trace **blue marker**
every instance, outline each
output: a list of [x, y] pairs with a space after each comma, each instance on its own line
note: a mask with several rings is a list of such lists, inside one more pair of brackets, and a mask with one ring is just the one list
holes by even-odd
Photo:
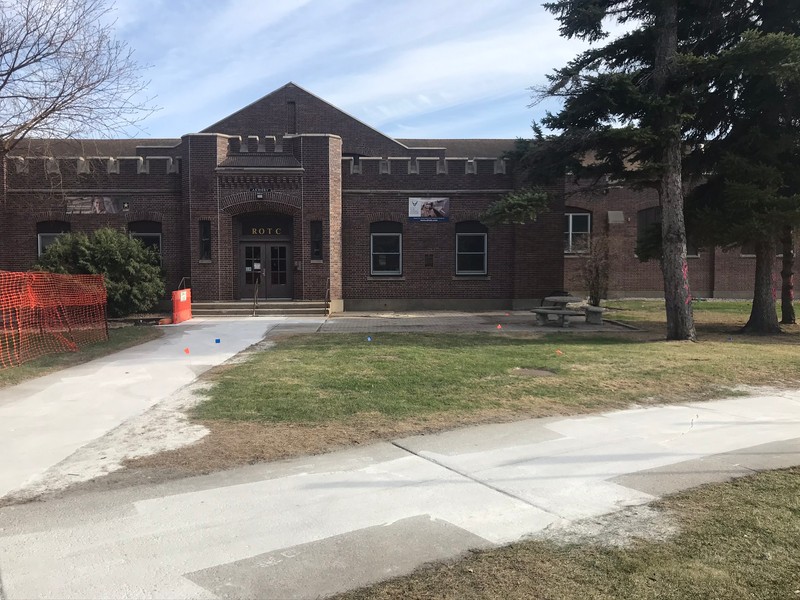
[[216, 338], [215, 341], [216, 344], [220, 344], [221, 343], [219, 338]]
[[370, 336], [368, 336], [367, 339], [368, 342], [371, 342], [372, 341], [372, 337]]

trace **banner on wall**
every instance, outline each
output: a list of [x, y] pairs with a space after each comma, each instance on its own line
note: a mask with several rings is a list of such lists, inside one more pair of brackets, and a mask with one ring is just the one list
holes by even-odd
[[128, 202], [124, 202], [119, 199], [103, 196], [89, 196], [85, 197], [73, 197], [67, 198], [66, 214], [114, 214], [128, 211]]
[[409, 197], [409, 219], [413, 221], [426, 222], [446, 222], [449, 218], [449, 198], [430, 198]]

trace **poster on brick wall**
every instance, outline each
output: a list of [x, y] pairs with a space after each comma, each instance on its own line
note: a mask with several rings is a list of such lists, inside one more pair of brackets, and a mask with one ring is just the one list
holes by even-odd
[[449, 218], [449, 198], [429, 198], [409, 197], [409, 220], [423, 222], [446, 222]]
[[66, 214], [116, 214], [127, 210], [127, 202], [123, 202], [119, 199], [102, 196], [89, 196], [85, 197], [71, 197], [67, 198]]

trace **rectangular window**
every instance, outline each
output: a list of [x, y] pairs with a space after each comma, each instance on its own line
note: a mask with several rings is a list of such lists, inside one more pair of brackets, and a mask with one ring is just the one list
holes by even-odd
[[311, 260], [323, 260], [323, 230], [321, 221], [310, 221], [310, 242], [311, 240], [310, 256]]
[[64, 235], [61, 233], [41, 233], [37, 235], [38, 239], [38, 255], [41, 256], [45, 252], [48, 247], [54, 243], [59, 236]]
[[402, 275], [402, 234], [396, 233], [373, 233], [371, 236], [371, 275]]
[[484, 233], [458, 233], [456, 236], [456, 275], [485, 275], [487, 272], [487, 235]]
[[591, 215], [588, 213], [565, 213], [564, 252], [568, 254], [579, 253], [585, 253], [589, 251], [591, 226]]
[[130, 235], [132, 238], [140, 240], [146, 248], [152, 248], [160, 257], [161, 253], [161, 234], [157, 233], [143, 233], [131, 232]]
[[199, 241], [200, 245], [199, 250], [199, 260], [207, 261], [211, 261], [211, 222], [207, 220], [201, 220], [199, 223]]
[[[638, 212], [637, 217], [637, 245], [645, 244], [649, 245], [657, 242], [660, 249], [661, 231], [661, 207], [652, 207]], [[700, 250], [696, 243], [687, 237], [687, 257], [698, 258]]]

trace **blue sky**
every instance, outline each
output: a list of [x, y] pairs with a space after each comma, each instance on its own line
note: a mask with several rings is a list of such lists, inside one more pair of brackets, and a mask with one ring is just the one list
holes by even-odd
[[530, 108], [530, 86], [543, 83], [545, 74], [564, 64], [585, 46], [579, 42], [560, 39], [556, 20], [536, 2], [518, 0], [116, 0], [117, 35], [134, 49], [138, 62], [148, 65], [149, 90], [160, 110], [141, 124], [143, 131], [129, 131], [134, 137], [175, 137], [200, 130], [288, 82], [294, 82], [386, 134], [402, 138], [494, 137], [511, 138], [530, 135], [530, 122], [541, 115], [547, 104]]

